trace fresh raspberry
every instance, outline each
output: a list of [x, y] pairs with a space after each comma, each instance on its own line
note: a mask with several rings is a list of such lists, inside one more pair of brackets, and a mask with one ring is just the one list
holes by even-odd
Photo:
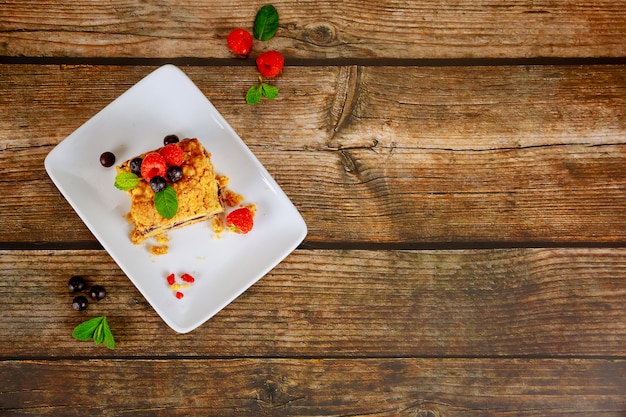
[[239, 28], [232, 31], [227, 37], [227, 43], [230, 50], [234, 53], [238, 55], [244, 56], [248, 55], [251, 50], [253, 41], [250, 33], [243, 29]]
[[282, 70], [284, 65], [284, 59], [281, 53], [277, 51], [268, 51], [258, 56], [256, 60], [256, 64], [259, 71], [263, 76], [268, 77], [274, 77], [278, 75]]
[[189, 274], [185, 273], [181, 275], [181, 279], [185, 282], [192, 283], [195, 281], [195, 278]]
[[146, 181], [150, 181], [153, 177], [158, 176], [165, 178], [167, 170], [167, 164], [165, 159], [159, 153], [153, 152], [146, 155], [143, 159], [141, 166], [141, 175]]
[[235, 210], [229, 213], [226, 218], [226, 223], [230, 230], [237, 233], [245, 234], [249, 232], [253, 227], [253, 215], [250, 209], [246, 207], [244, 207]]
[[170, 286], [175, 284], [175, 276], [173, 273], [169, 275], [168, 274], [167, 281]]
[[165, 146], [159, 149], [158, 152], [165, 160], [168, 166], [180, 166], [184, 159], [184, 152], [177, 144], [173, 143]]

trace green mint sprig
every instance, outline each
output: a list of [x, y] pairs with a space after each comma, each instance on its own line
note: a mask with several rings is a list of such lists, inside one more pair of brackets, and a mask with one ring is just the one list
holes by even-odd
[[253, 29], [253, 34], [256, 39], [262, 41], [266, 41], [272, 38], [277, 32], [279, 25], [279, 16], [277, 10], [273, 5], [268, 4], [260, 8], [255, 17]]
[[170, 219], [174, 217], [178, 210], [178, 203], [177, 196], [176, 192], [172, 186], [168, 185], [167, 184], [166, 188], [154, 194], [154, 201], [155, 207], [157, 211], [161, 216], [165, 218]]
[[254, 85], [250, 87], [246, 95], [246, 100], [247, 104], [253, 105], [259, 102], [263, 96], [269, 99], [274, 99], [278, 96], [279, 92], [278, 88], [272, 85], [263, 82], [263, 78], [259, 76], [259, 83]]
[[88, 320], [75, 327], [72, 334], [73, 337], [78, 340], [85, 341], [93, 339], [96, 345], [103, 343], [108, 349], [115, 350], [115, 343], [114, 338], [105, 316], [100, 316]]
[[140, 178], [135, 174], [131, 172], [121, 172], [117, 174], [115, 179], [114, 186], [120, 190], [126, 191], [135, 188], [139, 184]]

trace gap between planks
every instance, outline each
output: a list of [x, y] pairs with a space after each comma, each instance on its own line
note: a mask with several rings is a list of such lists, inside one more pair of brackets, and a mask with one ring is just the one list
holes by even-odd
[[[341, 58], [319, 59], [286, 58], [285, 65], [290, 66], [393, 66], [437, 67], [458, 66], [568, 66], [595, 65], [626, 65], [626, 56], [622, 57], [556, 57], [482, 58], [443, 58], [439, 59], [423, 58], [408, 59], [376, 58]], [[0, 56], [0, 64], [62, 65], [97, 65], [120, 66], [158, 66], [168, 64], [173, 64], [179, 66], [254, 66], [255, 62], [253, 58], [240, 59], [236, 58], [206, 58], [184, 57], [137, 58], [121, 57], [74, 57], [52, 56], [45, 57], [23, 56]]]
[[[542, 241], [514, 242], [480, 241], [438, 242], [383, 242], [379, 243], [373, 242], [329, 242], [305, 241], [296, 248], [296, 250], [360, 250], [383, 251], [408, 250], [489, 250], [556, 248], [570, 249], [574, 248], [603, 249], [613, 249], [626, 248], [626, 242], [622, 241], [612, 242], [582, 242], [560, 241]], [[62, 251], [85, 250], [104, 250], [101, 244], [95, 241], [59, 242], [0, 242], [0, 250], [51, 250]]]

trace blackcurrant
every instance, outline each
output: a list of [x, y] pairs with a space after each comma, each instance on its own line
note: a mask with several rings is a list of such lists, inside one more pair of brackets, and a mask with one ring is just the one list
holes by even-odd
[[183, 173], [181, 167], [177, 166], [170, 166], [167, 170], [167, 176], [169, 180], [173, 183], [178, 182], [181, 178], [182, 180]]
[[85, 288], [86, 284], [84, 278], [80, 276], [72, 276], [69, 281], [68, 284], [68, 289], [72, 292], [79, 292], [83, 290]]
[[93, 285], [90, 290], [90, 294], [91, 298], [97, 301], [102, 299], [105, 298], [106, 294], [106, 290], [102, 286], [98, 285]]
[[159, 176], [154, 176], [150, 181], [150, 186], [152, 190], [156, 193], [161, 191], [166, 188], [167, 185], [166, 181], [163, 177]]
[[82, 311], [86, 309], [88, 305], [88, 301], [86, 297], [82, 296], [77, 296], [73, 299], [72, 306], [73, 308], [78, 311]]
[[142, 158], [138, 157], [136, 157], [130, 161], [129, 167], [131, 171], [137, 175], [141, 175], [141, 167], [143, 160]]
[[116, 159], [114, 154], [111, 152], [106, 152], [102, 153], [100, 157], [100, 161], [101, 165], [105, 167], [109, 167], [113, 165], [114, 164]]
[[179, 139], [177, 135], [172, 134], [170, 135], [165, 136], [163, 141], [164, 145], [166, 145], [179, 142]]

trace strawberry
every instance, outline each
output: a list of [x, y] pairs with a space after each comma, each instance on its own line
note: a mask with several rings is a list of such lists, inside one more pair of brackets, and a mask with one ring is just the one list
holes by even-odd
[[141, 166], [141, 175], [146, 181], [150, 181], [153, 177], [158, 176], [165, 178], [167, 170], [167, 164], [165, 159], [159, 153], [153, 152], [146, 155], [143, 159]]
[[184, 153], [180, 147], [177, 144], [173, 143], [165, 146], [159, 149], [158, 152], [165, 160], [168, 166], [179, 166], [182, 164], [184, 157]]
[[253, 215], [250, 209], [246, 207], [244, 207], [235, 210], [229, 213], [226, 218], [226, 225], [234, 232], [244, 234], [248, 233], [253, 227]]
[[256, 64], [259, 71], [263, 76], [268, 77], [274, 77], [278, 75], [282, 70], [284, 65], [284, 59], [281, 53], [277, 51], [268, 51], [258, 56], [256, 60]]
[[227, 44], [230, 50], [234, 53], [241, 56], [247, 56], [251, 50], [253, 41], [251, 34], [247, 31], [243, 29], [239, 28], [232, 31], [227, 37]]

